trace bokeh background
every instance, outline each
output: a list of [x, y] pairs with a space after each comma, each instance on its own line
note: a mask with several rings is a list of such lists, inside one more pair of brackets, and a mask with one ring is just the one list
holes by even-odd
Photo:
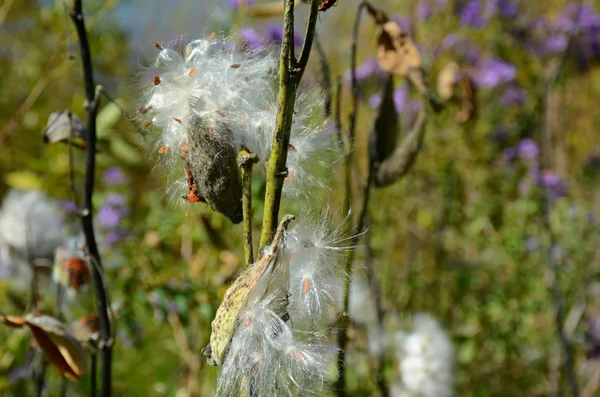
[[[600, 379], [600, 137], [597, 129], [600, 124], [600, 1], [514, 0], [405, 0], [375, 2], [416, 39], [433, 86], [449, 100], [445, 112], [430, 116], [427, 135], [415, 167], [400, 182], [373, 192], [368, 243], [360, 246], [355, 271], [360, 277], [369, 267], [378, 282], [386, 332], [392, 334], [416, 313], [428, 312], [446, 328], [456, 349], [455, 396], [540, 396], [569, 394], [555, 318], [557, 307], [551, 284], [556, 281], [564, 305], [566, 338], [573, 347], [579, 385], [587, 396], [595, 395]], [[185, 205], [170, 196], [160, 169], [155, 168], [139, 126], [130, 120], [142, 101], [138, 88], [149, 81], [143, 70], [155, 54], [152, 41], [177, 44], [210, 34], [237, 34], [252, 47], [280, 41], [282, 16], [256, 18], [238, 1], [89, 0], [84, 2], [97, 81], [115, 101], [103, 99], [98, 121], [99, 145], [95, 218], [112, 301], [122, 304], [114, 356], [114, 395], [141, 396], [185, 396], [194, 381], [204, 395], [211, 395], [216, 372], [200, 358], [220, 296], [243, 265], [241, 229], [202, 205]], [[0, 311], [21, 316], [31, 308], [31, 271], [27, 253], [52, 245], [53, 237], [78, 235], [78, 223], [72, 211], [68, 144], [44, 144], [42, 138], [50, 112], [68, 109], [85, 119], [83, 88], [76, 36], [62, 1], [5, 0], [0, 6], [0, 197], [5, 197], [0, 219]], [[333, 76], [342, 78], [342, 122], [347, 127], [350, 99], [349, 72], [352, 23], [358, 1], [338, 0], [338, 6], [320, 15], [318, 30]], [[8, 396], [34, 395], [34, 379], [43, 359], [33, 352], [27, 332], [4, 327], [0, 329], [0, 394]], [[359, 39], [359, 70], [360, 107], [356, 150], [359, 168], [364, 171], [367, 139], [382, 89], [382, 74], [374, 61], [376, 27], [364, 16]], [[378, 395], [365, 320], [359, 313], [352, 323], [348, 368], [349, 396]], [[409, 84], [397, 78], [394, 99], [405, 135], [420, 107]], [[69, 322], [95, 311], [91, 288], [63, 301], [59, 315]], [[327, 195], [314, 199], [342, 208], [343, 166], [340, 162], [329, 176]], [[56, 287], [50, 276], [41, 274], [42, 311], [56, 315]], [[55, 396], [63, 385], [55, 369], [47, 367], [44, 395]], [[75, 184], [82, 187], [83, 152], [74, 148], [73, 164]], [[263, 183], [257, 179], [255, 187], [255, 228], [260, 229]], [[319, 80], [320, 67], [314, 52], [304, 82], [315, 85]], [[85, 378], [67, 387], [66, 395], [89, 395], [89, 382]], [[390, 383], [398, 376], [393, 354], [386, 358], [385, 377]], [[299, 5], [298, 27], [306, 20], [307, 6]], [[199, 369], [185, 361], [189, 351], [199, 359]], [[544, 210], [542, 192], [549, 191], [549, 215]], [[456, 71], [448, 84], [448, 70]], [[357, 306], [355, 313], [372, 309]]]

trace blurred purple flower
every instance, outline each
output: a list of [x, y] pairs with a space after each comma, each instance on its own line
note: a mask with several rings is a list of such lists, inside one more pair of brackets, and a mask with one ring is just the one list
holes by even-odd
[[105, 201], [105, 205], [111, 206], [114, 207], [126, 207], [127, 205], [127, 198], [123, 195], [118, 194], [114, 193], [110, 193], [106, 198]]
[[416, 11], [416, 15], [419, 20], [426, 20], [430, 18], [432, 14], [431, 0], [420, 0], [417, 6]]
[[412, 34], [412, 27], [413, 29], [412, 23], [410, 18], [404, 15], [400, 14], [395, 14], [390, 17], [392, 21], [397, 23], [402, 30], [404, 32], [408, 34]]
[[520, 141], [517, 146], [517, 150], [518, 154], [521, 159], [534, 159], [538, 157], [539, 153], [539, 149], [537, 144], [532, 140], [527, 138]]
[[475, 28], [480, 29], [484, 28], [487, 24], [486, 20], [483, 17], [483, 3], [479, 0], [468, 0], [464, 5], [460, 11], [460, 22], [463, 26], [467, 27], [471, 27]]
[[499, 16], [503, 18], [512, 18], [516, 17], [518, 13], [518, 9], [517, 4], [518, 0], [489, 0], [486, 4], [486, 16], [490, 19], [496, 16]]
[[116, 243], [125, 239], [130, 236], [130, 232], [124, 229], [118, 229], [116, 230], [112, 230], [107, 233], [104, 242], [110, 247], [114, 245]]
[[564, 197], [567, 193], [567, 188], [565, 184], [558, 175], [552, 172], [548, 171], [544, 171], [541, 175], [540, 180], [540, 184], [545, 187], [550, 191], [552, 198], [556, 199], [557, 198]]
[[600, 357], [600, 316], [595, 318], [588, 318], [588, 330], [585, 334], [584, 338], [587, 346], [587, 359], [596, 359]]
[[128, 214], [128, 210], [121, 208], [116, 208], [112, 206], [108, 205], [103, 205], [98, 212], [98, 221], [100, 226], [106, 229], [114, 228], [120, 225], [122, 218]]
[[488, 58], [478, 63], [476, 72], [475, 73], [475, 83], [482, 88], [494, 88], [500, 84], [509, 82], [515, 79], [517, 70], [515, 66], [496, 58]]
[[526, 102], [527, 96], [525, 92], [517, 85], [511, 85], [504, 91], [500, 98], [500, 102], [503, 106], [507, 106], [522, 105]]
[[256, 3], [256, 0], [230, 0], [229, 5], [230, 3], [230, 8], [234, 10], [238, 9], [241, 5], [251, 5]]
[[[376, 75], [382, 75], [383, 73], [376, 58], [372, 57], [369, 57], [361, 64], [356, 67], [355, 73], [357, 81], [361, 81], [366, 79], [371, 76]], [[344, 75], [345, 81], [350, 82], [351, 80], [351, 70], [347, 70]]]
[[500, 163], [503, 167], [508, 165], [515, 159], [516, 155], [516, 148], [514, 147], [509, 147], [504, 149], [501, 153]]
[[470, 40], [465, 38], [459, 34], [453, 33], [448, 35], [444, 38], [439, 48], [443, 51], [452, 50], [454, 54], [460, 57], [464, 58], [465, 61], [471, 64], [475, 64], [480, 57], [481, 56], [481, 52], [474, 42]]
[[577, 33], [597, 31], [600, 29], [600, 17], [591, 6], [577, 2], [570, 2], [564, 6], [562, 12], [556, 20], [554, 26], [559, 31], [570, 34], [576, 29]]
[[70, 200], [62, 199], [64, 200], [59, 200], [59, 205], [64, 212], [68, 214], [77, 212], [77, 209], [78, 211], [77, 205], [74, 201]]
[[381, 95], [380, 93], [373, 95], [368, 99], [369, 106], [373, 109], [377, 109], [380, 105], [382, 100]]
[[525, 244], [525, 248], [526, 252], [530, 253], [534, 252], [537, 248], [539, 241], [540, 240], [536, 237], [530, 237], [526, 239]]
[[242, 28], [239, 32], [241, 38], [249, 48], [254, 49], [258, 49], [264, 45], [264, 40], [260, 36], [256, 30], [252, 28]]
[[10, 384], [14, 384], [22, 380], [27, 378], [31, 378], [33, 374], [33, 367], [31, 362], [27, 363], [27, 364], [19, 366], [15, 368], [7, 374], [7, 379]]
[[560, 53], [564, 52], [567, 48], [568, 44], [568, 40], [567, 35], [558, 33], [559, 34], [554, 34], [546, 39], [544, 49], [549, 53]]
[[[270, 25], [266, 27], [265, 35], [267, 41], [280, 45], [282, 43], [283, 35], [283, 25]], [[298, 35], [294, 32], [294, 43], [295, 47], [300, 47], [303, 43], [303, 39]]]
[[121, 185], [127, 183], [127, 178], [121, 168], [117, 166], [108, 169], [104, 172], [103, 176], [103, 180], [106, 184], [111, 185]]

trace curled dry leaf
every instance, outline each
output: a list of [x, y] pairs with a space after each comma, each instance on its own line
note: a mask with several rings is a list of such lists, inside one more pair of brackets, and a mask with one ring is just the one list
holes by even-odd
[[86, 128], [83, 122], [79, 117], [67, 110], [64, 111], [58, 111], [50, 114], [43, 136], [44, 143], [53, 143], [68, 140], [70, 135], [71, 137], [76, 138], [73, 142], [74, 147], [84, 148], [87, 134]]
[[453, 100], [459, 103], [460, 108], [456, 118], [458, 123], [464, 123], [474, 118], [477, 112], [476, 101], [476, 87], [468, 70], [462, 70], [455, 62], [449, 62], [440, 72], [437, 79], [437, 90], [440, 96], [445, 100]]
[[22, 318], [21, 317], [7, 316], [0, 313], [0, 321], [8, 326], [17, 327], [27, 326], [36, 342], [49, 360], [66, 378], [72, 381], [79, 380], [85, 372], [86, 366], [86, 354], [83, 348], [79, 343], [70, 333], [67, 327], [55, 318], [45, 315], [39, 315], [29, 314]]
[[381, 31], [378, 38], [378, 48], [377, 52], [378, 62], [382, 70], [391, 74], [408, 78], [423, 97], [427, 98], [435, 112], [442, 111], [443, 106], [431, 88], [427, 77], [423, 68], [420, 54], [414, 42], [407, 33], [403, 31], [397, 23], [389, 19], [384, 12], [366, 2], [367, 9], [369, 13], [380, 27]]

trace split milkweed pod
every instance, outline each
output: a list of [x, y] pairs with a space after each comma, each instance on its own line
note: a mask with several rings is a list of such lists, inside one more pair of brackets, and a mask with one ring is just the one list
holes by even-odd
[[[241, 321], [241, 315], [266, 296], [269, 292], [271, 276], [283, 262], [281, 253], [285, 247], [284, 236], [287, 226], [296, 216], [286, 215], [281, 221], [269, 248], [260, 260], [247, 268], [228, 289], [211, 325], [212, 331], [209, 345], [202, 351], [210, 365], [221, 365], [224, 361], [233, 336]], [[241, 325], [246, 328], [250, 326], [252, 319], [246, 321]]]

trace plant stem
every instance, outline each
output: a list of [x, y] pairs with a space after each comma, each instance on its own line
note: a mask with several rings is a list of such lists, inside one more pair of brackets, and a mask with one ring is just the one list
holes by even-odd
[[[352, 207], [352, 164], [354, 148], [354, 140], [358, 110], [358, 90], [356, 74], [356, 65], [358, 36], [362, 11], [364, 5], [362, 2], [357, 9], [355, 18], [351, 51], [351, 66], [352, 110], [350, 116], [350, 123], [347, 141], [345, 147], [345, 161], [344, 165], [345, 175], [344, 181], [345, 185], [344, 210], [344, 214], [350, 214]], [[347, 339], [347, 331], [349, 320], [347, 315], [349, 302], [350, 277], [346, 277], [343, 294], [344, 300], [344, 309], [340, 321], [338, 335], [338, 351], [337, 366], [338, 378], [335, 385], [335, 389], [337, 396], [342, 397], [346, 395], [345, 384], [345, 362]], [[361, 231], [364, 225], [364, 220], [368, 203], [371, 181], [370, 172], [365, 185], [363, 203], [357, 226], [354, 230], [351, 230], [352, 235], [344, 265], [345, 274], [351, 274], [353, 260], [355, 250], [353, 249], [356, 245]], [[339, 124], [339, 118], [341, 99], [341, 90], [338, 89], [337, 108], [338, 115], [336, 124]], [[352, 217], [348, 217], [352, 225]]]
[[296, 61], [294, 53], [294, 0], [285, 0], [284, 31], [280, 61], [280, 73], [278, 107], [273, 143], [268, 163], [263, 221], [259, 246], [268, 245], [274, 235], [277, 228], [279, 211], [283, 185], [287, 172], [286, 163], [292, 124], [295, 100], [298, 86], [307, 64], [315, 32], [319, 2], [319, 0], [312, 0], [309, 18], [300, 59]]
[[100, 325], [100, 336], [99, 347], [101, 358], [101, 374], [102, 396], [107, 397], [111, 396], [111, 373], [112, 355], [111, 332], [108, 314], [108, 303], [102, 271], [102, 266], [93, 228], [93, 212], [92, 199], [94, 186], [96, 143], [96, 120], [99, 104], [99, 92], [95, 87], [90, 49], [82, 8], [82, 0], [74, 0], [70, 15], [76, 29], [79, 39], [86, 98], [87, 122], [88, 136], [86, 150], [86, 164], [82, 214], [82, 226], [86, 241], [87, 250], [92, 262], [91, 268]]
[[254, 261], [253, 247], [252, 226], [252, 169], [254, 164], [259, 161], [257, 154], [242, 152], [243, 154], [238, 157], [238, 165], [241, 171], [242, 187], [243, 226], [244, 245], [245, 259], [246, 265], [251, 265]]

